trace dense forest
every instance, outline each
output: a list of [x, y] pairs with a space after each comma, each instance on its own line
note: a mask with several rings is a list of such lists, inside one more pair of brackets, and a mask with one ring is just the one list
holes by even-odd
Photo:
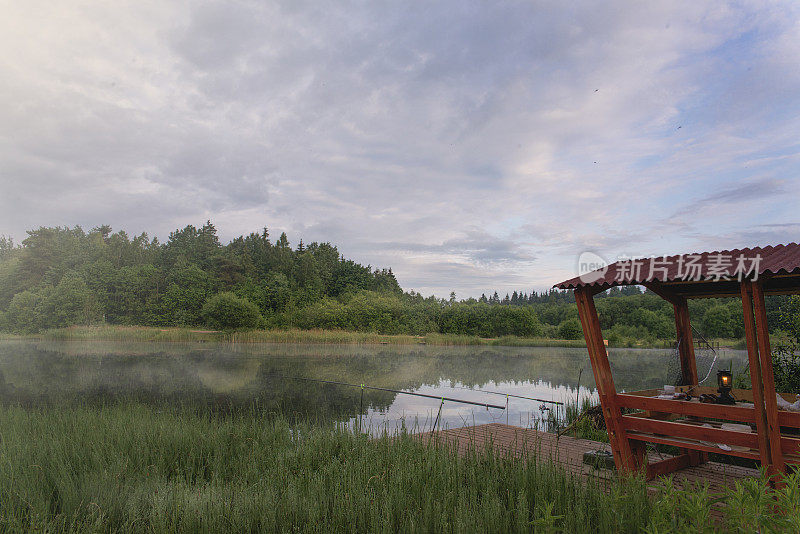
[[[509, 335], [577, 339], [583, 336], [571, 291], [517, 292], [501, 297], [496, 293], [458, 301], [452, 292], [447, 300], [403, 291], [391, 269], [377, 268], [345, 259], [331, 243], [299, 243], [293, 248], [283, 233], [273, 243], [267, 229], [221, 244], [215, 226], [209, 221], [201, 227], [189, 226], [171, 233], [164, 244], [144, 233], [132, 237], [103, 225], [87, 232], [79, 227], [44, 227], [28, 232], [28, 237], [18, 246], [10, 238], [0, 237], [0, 331], [27, 333], [78, 324], [100, 324], [209, 327], [217, 329], [240, 328], [315, 328], [371, 331], [386, 334], [424, 334], [432, 332], [490, 337]], [[615, 345], [674, 338], [674, 325], [671, 306], [660, 298], [637, 287], [613, 288], [596, 298], [604, 334]], [[743, 336], [741, 304], [735, 299], [703, 299], [689, 303], [693, 322], [706, 337], [735, 339]], [[774, 331], [782, 328], [797, 302], [786, 297], [770, 297], [768, 303], [770, 324]]]

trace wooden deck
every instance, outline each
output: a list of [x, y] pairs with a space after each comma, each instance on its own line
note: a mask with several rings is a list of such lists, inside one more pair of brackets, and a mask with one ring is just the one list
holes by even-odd
[[[601, 450], [610, 451], [610, 446], [605, 443], [565, 436], [557, 437], [555, 434], [497, 423], [473, 426], [429, 432], [421, 435], [421, 439], [440, 439], [456, 446], [461, 455], [471, 449], [481, 450], [489, 445], [495, 450], [514, 456], [533, 453], [540, 458], [551, 461], [562, 466], [569, 472], [587, 480], [594, 479], [610, 480], [615, 475], [615, 471], [607, 469], [596, 469], [583, 463], [583, 452]], [[736, 481], [748, 477], [759, 476], [759, 471], [755, 469], [714, 462], [708, 462], [699, 466], [685, 468], [672, 473], [675, 486], [679, 487], [696, 482], [708, 482], [710, 492], [717, 492], [734, 485]], [[648, 455], [648, 461], [654, 462], [670, 456], [651, 451]], [[657, 479], [653, 484], [659, 484]]]

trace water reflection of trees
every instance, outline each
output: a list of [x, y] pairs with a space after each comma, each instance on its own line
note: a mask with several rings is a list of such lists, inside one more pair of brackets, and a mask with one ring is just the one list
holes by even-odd
[[[594, 380], [584, 349], [485, 347], [410, 347], [306, 345], [264, 345], [117, 343], [0, 342], [0, 398], [1, 402], [34, 406], [76, 403], [101, 405], [127, 399], [156, 405], [165, 403], [218, 411], [256, 410], [316, 417], [350, 417], [358, 413], [361, 405], [361, 389], [291, 379], [301, 377], [408, 390], [448, 382], [479, 388], [489, 383], [540, 381], [557, 386], [575, 386], [582, 367], [582, 386], [594, 388]], [[668, 368], [669, 351], [622, 350], [612, 351], [611, 358], [617, 388], [630, 390], [663, 384]], [[395, 399], [394, 393], [365, 390], [363, 408], [387, 409]]]

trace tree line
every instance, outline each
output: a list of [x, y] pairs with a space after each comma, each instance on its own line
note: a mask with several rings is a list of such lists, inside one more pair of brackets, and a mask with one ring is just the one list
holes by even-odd
[[[344, 258], [332, 243], [299, 243], [293, 248], [284, 232], [274, 242], [266, 229], [222, 243], [212, 222], [197, 227], [190, 225], [172, 232], [164, 243], [143, 233], [132, 237], [103, 225], [87, 232], [79, 227], [43, 227], [27, 232], [28, 236], [19, 246], [7, 237], [0, 237], [0, 331], [27, 333], [79, 324], [97, 324], [210, 327], [216, 329], [243, 328], [314, 328], [370, 331], [388, 334], [425, 334], [434, 332], [485, 337], [512, 336], [580, 339], [582, 333], [572, 292], [553, 289], [542, 292], [515, 291], [501, 298], [496, 291], [480, 297], [457, 300], [454, 292], [446, 300], [402, 290], [391, 268], [375, 268]], [[605, 336], [615, 345], [675, 338], [672, 307], [654, 294], [632, 287], [614, 288], [597, 296], [597, 306]], [[706, 299], [689, 302], [693, 322], [707, 338], [742, 338], [741, 303], [736, 299]], [[785, 310], [797, 303], [787, 297], [770, 297], [767, 303], [770, 326], [781, 329]]]

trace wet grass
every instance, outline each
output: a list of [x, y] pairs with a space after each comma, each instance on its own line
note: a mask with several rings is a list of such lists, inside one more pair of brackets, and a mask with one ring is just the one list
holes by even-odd
[[67, 328], [55, 329], [28, 336], [20, 336], [9, 334], [0, 334], [0, 339], [38, 339], [64, 341], [90, 341], [94, 340], [111, 341], [176, 342], [193, 342], [214, 341], [240, 343], [301, 343], [324, 344], [380, 344], [403, 345], [425, 344], [444, 346], [470, 346], [474, 345], [493, 346], [570, 347], [585, 347], [584, 340], [564, 340], [545, 338], [522, 338], [514, 336], [505, 336], [497, 338], [482, 338], [475, 336], [431, 333], [423, 336], [409, 335], [387, 335], [375, 333], [334, 330], [310, 330], [290, 329], [256, 330], [227, 332], [207, 330], [199, 328], [152, 327], [100, 325], [98, 326], [75, 326]]
[[[240, 412], [223, 416], [185, 409], [157, 409], [130, 402], [99, 408], [80, 407], [33, 410], [16, 407], [0, 407], [0, 531], [205, 532], [242, 531], [314, 532], [695, 532], [731, 531], [800, 532], [800, 475], [791, 475], [780, 492], [770, 492], [765, 478], [745, 480], [722, 495], [713, 495], [703, 485], [680, 491], [667, 482], [651, 496], [640, 477], [609, 482], [606, 491], [596, 483], [579, 480], [534, 453], [513, 460], [490, 448], [459, 455], [444, 443], [425, 442], [406, 434], [371, 439], [325, 423], [291, 422], [281, 415]], [[714, 505], [722, 512], [722, 522], [710, 518]]]
[[0, 409], [0, 426], [3, 436], [0, 451], [0, 522], [1, 530], [194, 532], [203, 531], [364, 532], [444, 532], [529, 531], [537, 525], [543, 531], [594, 532], [637, 532], [647, 523], [650, 506], [643, 482], [636, 479], [613, 485], [611, 494], [574, 479], [556, 466], [536, 460], [534, 455], [513, 461], [488, 449], [459, 457], [444, 444], [425, 444], [407, 434], [373, 440], [325, 425], [291, 424], [284, 418], [246, 414], [218, 417], [184, 411], [157, 411], [141, 405], [129, 404], [98, 409], [82, 408], [30, 411], [14, 407]]

